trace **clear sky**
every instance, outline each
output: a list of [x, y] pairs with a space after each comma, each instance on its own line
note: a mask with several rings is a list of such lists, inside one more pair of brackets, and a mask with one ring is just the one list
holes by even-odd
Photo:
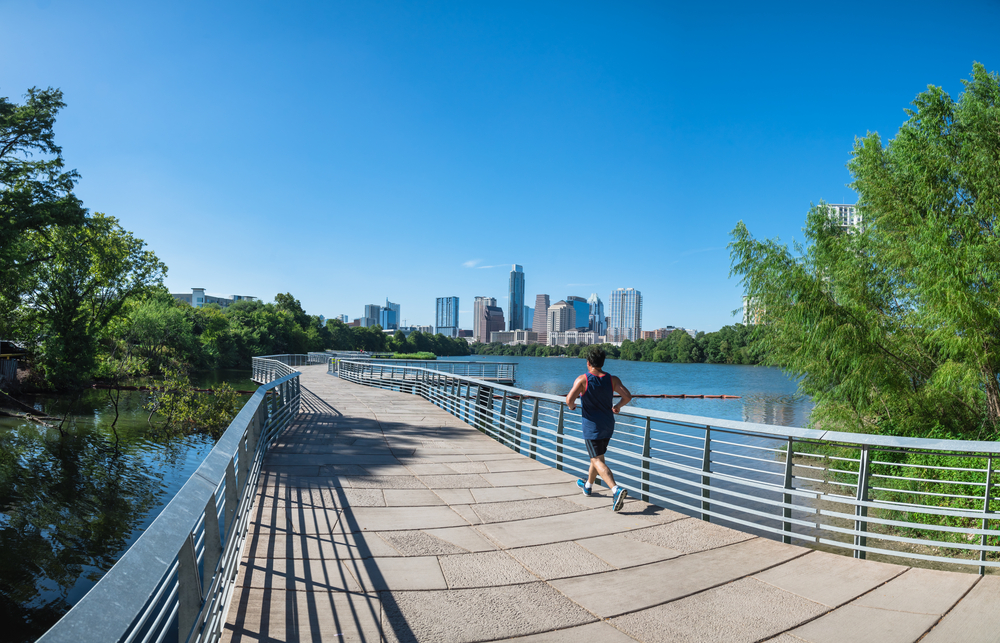
[[169, 265], [167, 284], [173, 293], [204, 286], [211, 295], [252, 294], [269, 301], [279, 292], [292, 292], [310, 314], [362, 316], [365, 303], [398, 302], [408, 324], [433, 324], [435, 297], [459, 295], [462, 327], [470, 328], [473, 296], [493, 296], [506, 308], [508, 274], [513, 263], [524, 265], [528, 306], [540, 292], [557, 299], [634, 286], [644, 297], [643, 328], [677, 325], [709, 332], [736, 321], [742, 288], [729, 276], [728, 234], [742, 218], [757, 237], [797, 238], [811, 202], [855, 202], [846, 168], [855, 137], [872, 130], [891, 138], [905, 119], [904, 108], [930, 83], [957, 96], [975, 61], [1000, 72], [1000, 2], [691, 3], [393, 2], [88, 2], [0, 0], [0, 94], [19, 101], [29, 86], [62, 88], [67, 104], [55, 127], [67, 164], [83, 175], [77, 191], [89, 209], [115, 215]]

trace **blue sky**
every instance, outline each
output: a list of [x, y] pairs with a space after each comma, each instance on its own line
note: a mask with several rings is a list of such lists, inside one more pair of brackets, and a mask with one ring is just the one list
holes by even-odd
[[[251, 294], [270, 301], [277, 292], [292, 292], [312, 314], [361, 316], [365, 303], [399, 302], [408, 324], [433, 324], [435, 297], [456, 295], [467, 312], [475, 295], [495, 296], [505, 307], [510, 264], [523, 264], [529, 306], [540, 292], [557, 299], [632, 286], [644, 294], [643, 328], [672, 325], [711, 331], [734, 322], [742, 291], [729, 274], [728, 235], [741, 218], [757, 237], [798, 238], [810, 202], [855, 202], [846, 165], [855, 138], [874, 130], [889, 139], [905, 119], [903, 109], [930, 83], [957, 96], [975, 61], [1000, 72], [999, 2], [815, 3], [665, 3], [301, 2], [163, 3], [0, 0], [0, 95], [19, 99], [29, 86], [62, 88], [67, 104], [55, 127], [67, 164], [83, 175], [77, 191], [89, 209], [115, 215], [170, 266], [166, 284], [174, 293], [204, 286], [212, 295]], [[471, 328], [470, 312], [459, 321]]]

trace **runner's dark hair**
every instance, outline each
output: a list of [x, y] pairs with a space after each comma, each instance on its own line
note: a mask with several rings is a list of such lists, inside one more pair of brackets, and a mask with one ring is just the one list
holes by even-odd
[[593, 347], [588, 350], [587, 357], [587, 362], [596, 368], [602, 369], [606, 358], [606, 353], [604, 349], [600, 347]]

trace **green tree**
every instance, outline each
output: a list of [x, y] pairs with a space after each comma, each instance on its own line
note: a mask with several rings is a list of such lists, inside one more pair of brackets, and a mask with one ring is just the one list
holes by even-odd
[[997, 304], [1000, 277], [1000, 80], [978, 63], [957, 102], [937, 86], [919, 94], [896, 137], [884, 144], [877, 132], [857, 141], [849, 165], [864, 225], [854, 232], [842, 230], [830, 217], [823, 202], [810, 210], [805, 228], [806, 244], [792, 251], [775, 240], [757, 241], [742, 222], [733, 230], [732, 271], [741, 277], [748, 296], [757, 302], [768, 330], [763, 339], [769, 360], [802, 377], [799, 387], [817, 403], [811, 421], [832, 428], [928, 435], [976, 436], [993, 434], [1000, 418], [1000, 308]]
[[44, 237], [56, 226], [81, 225], [87, 213], [81, 202], [72, 192], [79, 177], [75, 170], [65, 170], [60, 146], [55, 145], [53, 127], [57, 113], [64, 105], [61, 91], [51, 88], [44, 90], [33, 88], [26, 93], [24, 105], [14, 103], [0, 96], [0, 335], [4, 330], [4, 324], [18, 304], [21, 293], [29, 287], [27, 280], [31, 272], [41, 263], [55, 259], [51, 245], [35, 243], [39, 236]]
[[71, 388], [90, 379], [95, 372], [98, 336], [121, 315], [127, 303], [161, 285], [167, 268], [152, 252], [144, 249], [145, 243], [122, 228], [115, 218], [97, 212], [80, 226], [59, 226], [47, 232], [32, 232], [31, 243], [52, 259], [37, 266], [18, 312], [21, 338], [39, 348], [36, 363], [45, 381], [56, 388]]

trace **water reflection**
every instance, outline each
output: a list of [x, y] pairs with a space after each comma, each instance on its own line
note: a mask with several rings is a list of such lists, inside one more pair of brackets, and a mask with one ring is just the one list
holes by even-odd
[[[115, 410], [105, 391], [94, 390], [76, 400], [59, 396], [38, 396], [27, 401], [52, 416], [68, 417], [62, 431], [15, 418], [0, 418], [0, 619], [3, 641], [35, 641], [93, 586], [150, 524], [207, 455], [214, 444], [202, 435], [168, 440], [158, 438], [147, 422], [146, 394], [139, 392], [122, 393], [116, 432], [109, 429]], [[238, 388], [250, 388], [246, 371], [229, 380]], [[217, 377], [196, 384], [203, 387], [225, 379]]]

